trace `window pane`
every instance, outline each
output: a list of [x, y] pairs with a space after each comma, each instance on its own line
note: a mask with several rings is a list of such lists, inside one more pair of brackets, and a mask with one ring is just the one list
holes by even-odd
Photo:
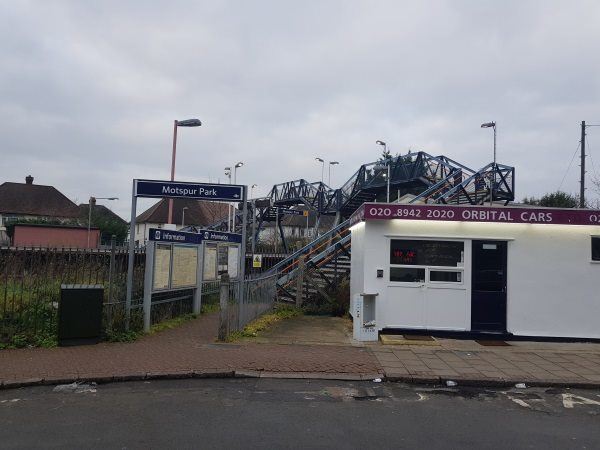
[[592, 237], [592, 260], [595, 261], [600, 261], [600, 237]]
[[415, 265], [445, 266], [456, 267], [463, 260], [464, 242], [442, 241], [406, 240], [392, 240], [390, 250], [390, 264]]
[[454, 271], [435, 271], [431, 270], [430, 273], [430, 281], [443, 282], [462, 282], [462, 273]]
[[390, 270], [390, 281], [407, 282], [425, 282], [425, 269], [411, 268], [403, 268], [392, 267]]

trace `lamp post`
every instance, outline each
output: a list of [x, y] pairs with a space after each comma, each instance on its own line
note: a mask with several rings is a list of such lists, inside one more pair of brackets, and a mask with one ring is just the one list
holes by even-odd
[[384, 147], [384, 153], [386, 156], [385, 160], [386, 158], [387, 160], [387, 146], [385, 142], [380, 140], [376, 140], [376, 144], [380, 145]]
[[491, 185], [490, 188], [490, 207], [493, 204], [494, 192], [496, 181], [496, 122], [492, 121], [493, 122], [489, 122], [481, 124], [481, 128], [493, 128], [493, 159], [492, 176], [490, 180]]
[[[227, 229], [230, 233], [231, 229], [231, 213], [230, 204], [228, 204], [228, 225]], [[229, 184], [231, 184], [231, 167], [226, 167], [224, 168], [225, 174], [229, 180]]]
[[[231, 231], [235, 231], [235, 208], [236, 207], [231, 204], [229, 204], [228, 208], [232, 209], [231, 216], [231, 221], [232, 223], [230, 228], [228, 229]], [[240, 161], [234, 165], [234, 169], [233, 184], [236, 184], [237, 170], [237, 169], [243, 167], [244, 163]], [[231, 183], [231, 178], [230, 180], [230, 185]]]
[[94, 204], [95, 206], [96, 200], [118, 200], [118, 197], [98, 197], [90, 196], [89, 200], [88, 209], [88, 219], [87, 242], [87, 248], [90, 248], [90, 242], [91, 226], [92, 208]]
[[182, 210], [182, 228], [186, 227], [185, 226], [185, 214], [186, 210], [190, 209], [187, 207], [183, 207]]
[[383, 170], [387, 169], [387, 173], [383, 175], [386, 176], [387, 180], [387, 193], [386, 198], [387, 203], [391, 202], [390, 201], [390, 165], [388, 161], [386, 164], [379, 164], [374, 166], [375, 171], [376, 170]]
[[328, 185], [331, 186], [331, 166], [337, 165], [340, 163], [337, 161], [330, 161], [329, 164], [329, 168], [328, 166], [329, 171], [328, 178]]
[[324, 159], [323, 159], [319, 157], [315, 157], [315, 160], [321, 163], [322, 165], [322, 170], [321, 183], [323, 183], [324, 175]]
[[[171, 176], [171, 181], [174, 181], [175, 171], [176, 152], [177, 140], [177, 131], [178, 127], [196, 127], [201, 126], [201, 121], [198, 119], [188, 119], [180, 121], [174, 120], [173, 142], [172, 153]], [[172, 224], [173, 203], [173, 199], [170, 197], [168, 204], [168, 223]]]
[[387, 168], [387, 203], [391, 202], [390, 201], [390, 181], [391, 183], [390, 176], [390, 158], [388, 158], [387, 146], [385, 142], [377, 139], [376, 144], [384, 147], [384, 153], [385, 157], [384, 159], [385, 165], [381, 165], [381, 164], [375, 166], [375, 169], [380, 169]]
[[251, 187], [251, 193], [250, 197], [252, 200], [253, 196], [253, 192], [254, 188], [258, 186], [257, 184], [252, 184]]

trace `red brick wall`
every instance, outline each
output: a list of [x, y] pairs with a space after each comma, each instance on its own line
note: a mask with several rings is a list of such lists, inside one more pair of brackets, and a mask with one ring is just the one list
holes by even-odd
[[[87, 240], [88, 232], [86, 228], [67, 228], [63, 227], [15, 225], [12, 245], [16, 247], [26, 246], [59, 248], [63, 247], [76, 248], [87, 248]], [[91, 229], [90, 234], [90, 248], [97, 248], [100, 240], [100, 231], [97, 229]]]

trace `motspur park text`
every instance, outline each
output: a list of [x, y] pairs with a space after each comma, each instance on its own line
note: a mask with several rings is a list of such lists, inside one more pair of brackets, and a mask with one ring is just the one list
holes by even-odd
[[218, 196], [217, 189], [215, 188], [211, 188], [207, 189], [203, 187], [199, 187], [195, 188], [191, 187], [182, 187], [170, 185], [162, 185], [162, 193], [165, 195], [174, 195], [186, 197], [188, 196], [197, 197], [195, 196], [208, 197], [214, 197]]

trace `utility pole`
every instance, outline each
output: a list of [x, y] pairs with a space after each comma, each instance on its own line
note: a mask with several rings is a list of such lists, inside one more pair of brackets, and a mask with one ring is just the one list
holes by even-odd
[[585, 131], [586, 125], [585, 121], [581, 121], [581, 163], [580, 165], [581, 169], [580, 192], [580, 208], [585, 208], [585, 141], [586, 133]]

